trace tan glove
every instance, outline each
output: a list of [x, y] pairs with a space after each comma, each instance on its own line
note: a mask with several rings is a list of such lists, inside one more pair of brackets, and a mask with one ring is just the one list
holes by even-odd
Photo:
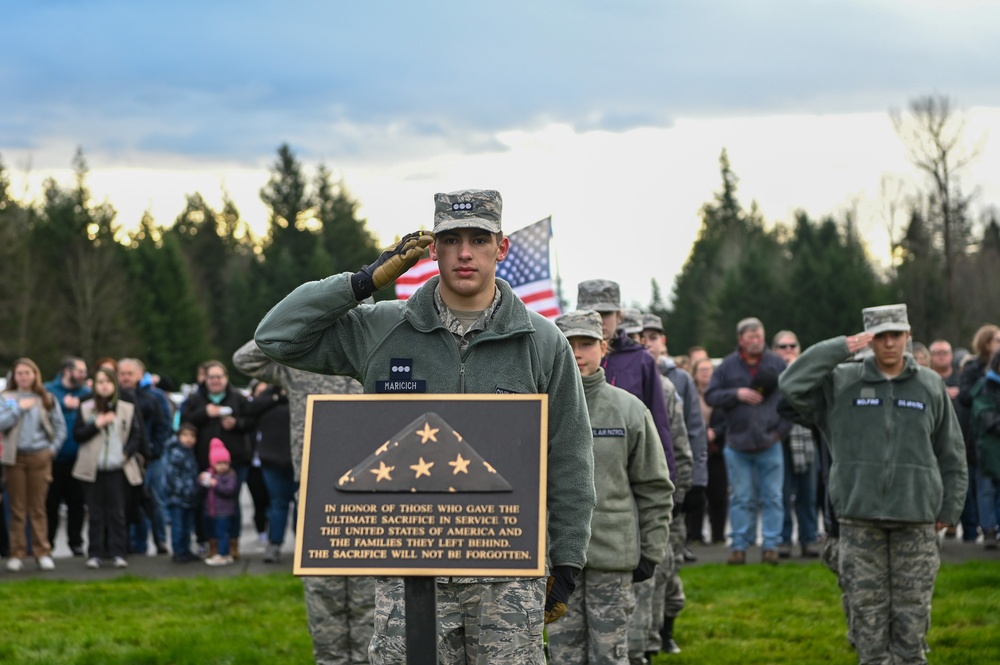
[[552, 568], [552, 575], [547, 579], [546, 598], [544, 609], [544, 623], [549, 624], [559, 619], [567, 610], [567, 602], [576, 585], [576, 578], [580, 571], [568, 566], [556, 566]]
[[406, 235], [394, 246], [385, 250], [374, 262], [364, 267], [351, 277], [352, 289], [358, 301], [364, 300], [375, 292], [393, 283], [403, 274], [419, 261], [425, 250], [433, 241], [434, 237], [432, 233], [427, 231], [418, 231]]

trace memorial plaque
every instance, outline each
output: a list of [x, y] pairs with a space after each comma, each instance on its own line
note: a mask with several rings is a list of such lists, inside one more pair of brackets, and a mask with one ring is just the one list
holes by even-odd
[[547, 438], [547, 395], [312, 395], [308, 399], [296, 538], [294, 572], [298, 575], [475, 576], [543, 576], [545, 561]]

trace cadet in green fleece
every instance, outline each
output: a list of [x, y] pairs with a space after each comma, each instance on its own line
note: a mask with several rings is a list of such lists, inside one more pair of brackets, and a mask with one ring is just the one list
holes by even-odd
[[[925, 663], [924, 640], [930, 619], [930, 604], [939, 561], [936, 532], [956, 523], [962, 511], [967, 487], [967, 472], [963, 438], [945, 384], [934, 371], [919, 366], [904, 350], [910, 333], [905, 304], [866, 308], [863, 313], [866, 332], [820, 342], [804, 352], [780, 377], [780, 389], [790, 404], [822, 429], [829, 440], [832, 463], [829, 481], [830, 498], [840, 522], [840, 573], [847, 599], [849, 619], [860, 663]], [[844, 362], [871, 343], [874, 354], [858, 364]]]
[[651, 414], [637, 397], [607, 383], [601, 363], [608, 346], [603, 340], [601, 315], [591, 310], [570, 312], [555, 321], [571, 344], [583, 382], [593, 432], [595, 465], [601, 471], [595, 477], [597, 496], [586, 566], [578, 582], [579, 588], [563, 620], [548, 627], [551, 661], [565, 665], [587, 664], [628, 665], [628, 624], [635, 605], [633, 582], [648, 580], [667, 553], [673, 489], [666, 460]]
[[[440, 663], [544, 663], [542, 638], [543, 621], [555, 620], [563, 612], [579, 571], [584, 567], [595, 498], [592, 437], [583, 389], [568, 342], [551, 322], [526, 308], [503, 280], [496, 279], [496, 265], [506, 257], [510, 241], [500, 232], [501, 198], [492, 190], [465, 190], [435, 196], [434, 233], [413, 232], [356, 274], [345, 273], [301, 285], [265, 315], [256, 332], [256, 343], [267, 356], [282, 364], [311, 372], [352, 376], [362, 383], [366, 393], [397, 392], [458, 393], [544, 393], [548, 395], [548, 475], [547, 486], [548, 552], [552, 576], [548, 593], [544, 578], [442, 578], [438, 580], [439, 651]], [[368, 652], [372, 663], [402, 663], [405, 659], [405, 619], [401, 579], [380, 578], [376, 584], [375, 634]], [[386, 287], [417, 262], [427, 246], [441, 273], [422, 286], [409, 300], [359, 304], [375, 290]]]

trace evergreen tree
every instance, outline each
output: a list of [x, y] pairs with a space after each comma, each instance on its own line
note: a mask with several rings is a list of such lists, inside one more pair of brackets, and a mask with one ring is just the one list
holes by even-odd
[[722, 282], [710, 296], [703, 346], [714, 356], [723, 355], [732, 351], [736, 342], [735, 326], [740, 319], [752, 316], [759, 317], [768, 333], [786, 327], [784, 310], [787, 306], [787, 291], [780, 272], [782, 264], [782, 248], [775, 235], [756, 229], [747, 234], [742, 254], [737, 264], [725, 272]]
[[924, 217], [919, 210], [913, 209], [904, 237], [899, 246], [901, 258], [892, 287], [893, 301], [907, 303], [909, 320], [915, 340], [939, 338], [957, 339], [956, 330], [952, 323], [947, 281], [945, 275], [943, 254], [935, 247], [932, 235]]
[[109, 203], [93, 204], [86, 183], [88, 169], [80, 149], [73, 159], [75, 186], [65, 190], [53, 179], [46, 180], [43, 207], [38, 220], [32, 227], [32, 253], [38, 269], [44, 267], [36, 282], [28, 288], [38, 303], [27, 316], [29, 330], [36, 331], [32, 335], [32, 356], [48, 366], [54, 366], [62, 355], [69, 353], [92, 359], [100, 353], [121, 354], [133, 352], [134, 342], [125, 267], [124, 247], [115, 240], [115, 210]]
[[829, 216], [817, 224], [811, 221], [805, 212], [798, 212], [794, 230], [788, 246], [789, 259], [788, 277], [785, 283], [788, 290], [787, 308], [782, 325], [794, 331], [804, 347], [837, 334], [849, 334], [861, 329], [861, 311], [864, 307], [885, 304], [887, 296], [883, 292], [863, 246], [854, 229], [853, 221], [849, 216], [842, 228]]
[[29, 342], [28, 317], [33, 308], [32, 285], [36, 280], [29, 243], [33, 211], [12, 198], [7, 168], [0, 157], [0, 282], [5, 288], [0, 289], [0, 330], [5, 331], [0, 336], [0, 366], [7, 367], [12, 360], [30, 353]]
[[188, 272], [192, 277], [192, 288], [209, 320], [211, 346], [221, 349], [225, 326], [229, 325], [225, 315], [225, 304], [228, 298], [227, 287], [227, 264], [233, 254], [230, 241], [221, 234], [219, 230], [228, 231], [231, 223], [227, 220], [220, 220], [220, 215], [208, 205], [200, 193], [187, 196], [185, 208], [177, 217], [174, 224], [164, 235], [170, 238], [171, 245], [179, 248]]
[[193, 290], [193, 280], [182, 256], [178, 235], [171, 233], [161, 234], [147, 211], [132, 238], [132, 249], [128, 253], [129, 274], [133, 285], [132, 300], [136, 313], [137, 329], [143, 341], [143, 348], [148, 350], [144, 359], [151, 370], [179, 381], [193, 381], [198, 363], [215, 355], [209, 340], [209, 323], [207, 315]]
[[[736, 196], [738, 178], [731, 170], [727, 154], [723, 149], [720, 158], [720, 171], [722, 179], [722, 190], [715, 195], [713, 202], [705, 204], [701, 212], [702, 226], [689, 256], [676, 280], [669, 314], [664, 323], [674, 348], [685, 349], [693, 345], [706, 345], [709, 337], [718, 338], [723, 333], [710, 329], [712, 318], [709, 313], [715, 291], [720, 288], [728, 273], [739, 264], [751, 228], [759, 224], [759, 220], [745, 213]], [[708, 349], [716, 355], [731, 346], [731, 342], [722, 348]]]
[[314, 181], [314, 193], [312, 197], [312, 206], [321, 225], [321, 242], [326, 254], [329, 258], [329, 264], [321, 276], [347, 271], [355, 271], [374, 260], [380, 254], [380, 249], [376, 243], [374, 237], [366, 227], [366, 221], [357, 219], [357, 202], [352, 198], [343, 182], [333, 183], [331, 173], [322, 163], [318, 168]]

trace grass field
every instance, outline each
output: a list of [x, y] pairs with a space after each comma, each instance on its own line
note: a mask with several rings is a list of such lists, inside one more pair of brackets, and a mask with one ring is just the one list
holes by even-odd
[[[73, 582], [33, 579], [0, 583], [0, 663], [80, 665], [144, 665], [292, 663], [312, 663], [301, 582], [288, 574], [215, 579], [142, 579], [126, 577], [111, 581]], [[684, 652], [680, 655], [659, 658], [656, 663], [738, 664], [819, 663], [832, 665], [856, 663], [856, 657], [846, 643], [838, 589], [833, 575], [818, 564], [777, 567], [704, 565], [682, 571], [689, 605], [676, 624], [676, 637]], [[937, 582], [929, 642], [931, 663], [956, 664], [1000, 663], [1000, 562], [979, 561], [943, 566]]]

